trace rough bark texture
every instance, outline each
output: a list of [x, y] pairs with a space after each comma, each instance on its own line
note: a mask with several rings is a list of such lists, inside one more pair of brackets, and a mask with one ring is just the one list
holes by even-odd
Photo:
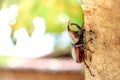
[[[94, 31], [97, 38], [94, 39], [92, 43], [87, 44], [87, 48], [88, 46], [94, 53], [92, 55], [92, 62], [88, 62], [88, 64], [89, 64], [93, 74], [96, 76], [94, 77], [92, 77], [89, 73], [88, 69], [86, 67], [85, 73], [86, 77], [84, 78], [87, 80], [120, 80], [120, 0], [82, 0], [82, 6], [84, 11], [85, 23], [85, 28], [86, 30], [90, 30], [90, 29]], [[88, 41], [88, 39], [90, 35], [86, 35]], [[89, 53], [89, 51], [86, 52]]]

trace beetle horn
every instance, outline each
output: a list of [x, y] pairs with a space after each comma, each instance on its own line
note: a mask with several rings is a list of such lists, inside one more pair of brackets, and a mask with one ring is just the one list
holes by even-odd
[[71, 23], [70, 25], [75, 25], [80, 31], [82, 29], [79, 25], [75, 23]]
[[[75, 43], [79, 41], [79, 37], [78, 32], [71, 30], [70, 27], [71, 24], [70, 21], [69, 21], [67, 26], [69, 35], [71, 37], [72, 41], [72, 43]], [[74, 25], [73, 22], [72, 25]]]

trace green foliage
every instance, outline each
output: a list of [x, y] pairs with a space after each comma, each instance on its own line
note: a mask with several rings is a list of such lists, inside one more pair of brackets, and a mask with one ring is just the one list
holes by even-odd
[[19, 9], [19, 10], [17, 18], [17, 23], [12, 27], [14, 31], [15, 30], [21, 27], [25, 27], [28, 31], [30, 33], [32, 32], [34, 27], [32, 23], [33, 19], [38, 16], [44, 18], [46, 22], [46, 26], [47, 32], [56, 32], [58, 33], [66, 29], [67, 22], [70, 20], [73, 22], [78, 23], [76, 24], [82, 25], [83, 21], [83, 12], [81, 8], [80, 3], [76, 2], [79, 0], [29, 0], [31, 1], [26, 0], [22, 0], [18, 3]]

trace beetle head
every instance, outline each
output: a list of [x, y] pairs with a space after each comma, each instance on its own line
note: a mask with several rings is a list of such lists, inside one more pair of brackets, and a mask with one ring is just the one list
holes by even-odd
[[[79, 37], [82, 33], [82, 29], [83, 30], [79, 25], [74, 23], [70, 23], [70, 21], [69, 21], [67, 26], [69, 35], [71, 38], [73, 44], [78, 42], [79, 41]], [[73, 30], [71, 30], [70, 26], [72, 25], [76, 26], [78, 30], [77, 31]]]

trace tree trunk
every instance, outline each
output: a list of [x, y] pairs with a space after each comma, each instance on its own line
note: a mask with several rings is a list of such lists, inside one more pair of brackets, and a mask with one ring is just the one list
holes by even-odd
[[[95, 76], [96, 77], [92, 77], [89, 72], [87, 68], [85, 70], [85, 79], [88, 80], [120, 80], [120, 0], [82, 0], [82, 7], [84, 11], [84, 20], [85, 20], [84, 24], [85, 28], [87, 31], [91, 29], [91, 30], [95, 32], [95, 35], [98, 37], [93, 39], [93, 43], [88, 43], [87, 46], [94, 53], [90, 53], [89, 51], [86, 52], [89, 53], [92, 55], [92, 62], [87, 62], [89, 65], [92, 72]], [[90, 35], [87, 34], [86, 37], [88, 38], [85, 40], [88, 40]]]

